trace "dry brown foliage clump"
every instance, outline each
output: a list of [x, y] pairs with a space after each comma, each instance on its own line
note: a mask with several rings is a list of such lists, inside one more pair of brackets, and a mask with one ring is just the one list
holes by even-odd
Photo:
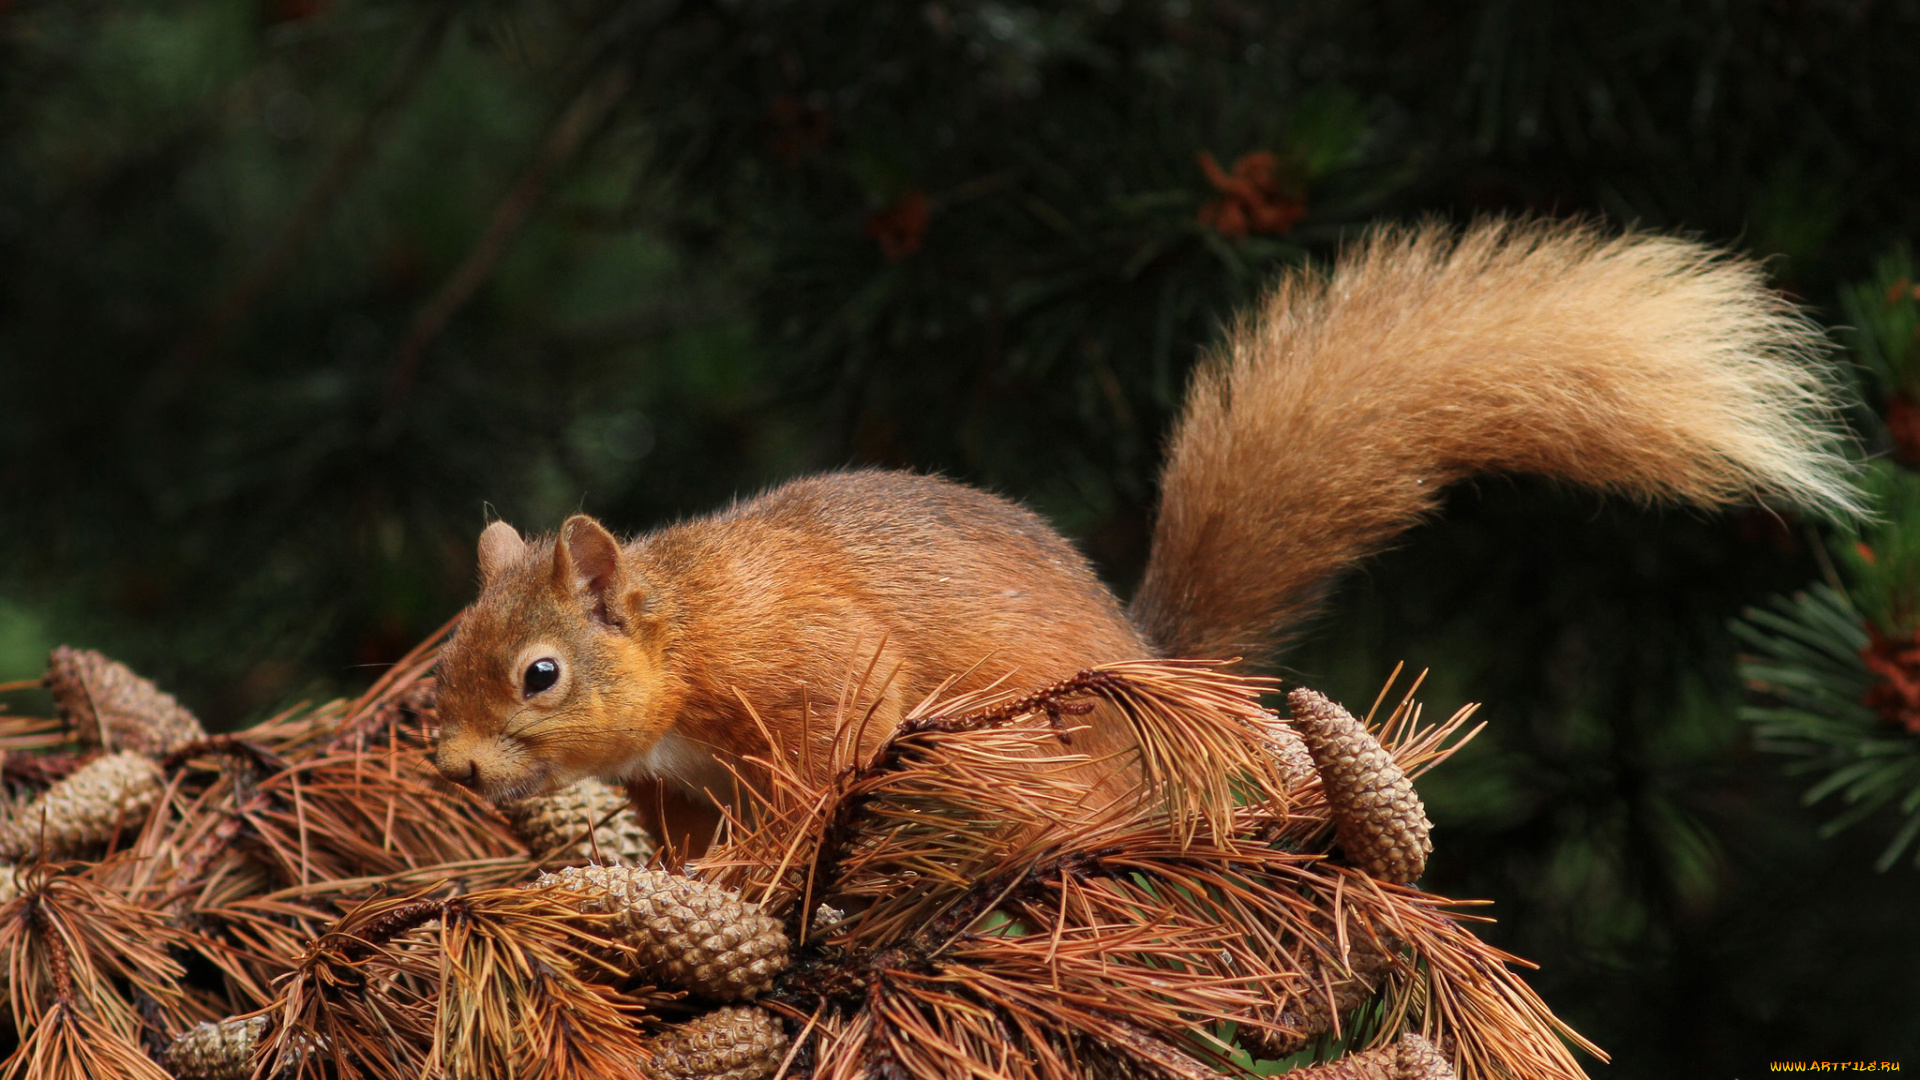
[[[1597, 1052], [1552, 1016], [1512, 970], [1519, 961], [1479, 941], [1461, 904], [1382, 877], [1417, 878], [1426, 851], [1426, 819], [1409, 782], [1460, 746], [1471, 710], [1426, 725], [1410, 693], [1376, 725], [1298, 690], [1292, 704], [1318, 717], [1307, 741], [1259, 701], [1274, 686], [1205, 662], [1149, 661], [1108, 665], [1048, 687], [924, 701], [891, 738], [861, 753], [861, 669], [849, 676], [832, 745], [773, 746], [735, 768], [742, 797], [714, 846], [694, 863], [660, 851], [645, 868], [630, 812], [596, 789], [504, 814], [437, 780], [424, 757], [433, 725], [431, 640], [357, 700], [291, 711], [235, 735], [147, 738], [116, 714], [117, 746], [147, 746], [141, 792], [91, 795], [84, 838], [21, 847], [21, 865], [0, 867], [0, 955], [6, 963], [0, 1080], [238, 1077], [361, 1080], [540, 1078], [1083, 1080], [1106, 1076], [1201, 1080], [1287, 1054], [1303, 1076], [1581, 1078], [1569, 1045]], [[8, 836], [54, 835], [85, 771], [106, 757], [98, 731], [0, 714]], [[1035, 769], [1035, 755], [1084, 766], [1066, 735], [1089, 706], [1120, 710], [1138, 735], [1137, 798], [1089, 809], [1068, 770]], [[120, 683], [119, 701], [161, 700]]]

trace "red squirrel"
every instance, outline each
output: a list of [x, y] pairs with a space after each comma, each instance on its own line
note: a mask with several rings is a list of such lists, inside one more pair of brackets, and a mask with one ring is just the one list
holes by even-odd
[[[1268, 660], [1341, 570], [1377, 551], [1432, 510], [1446, 485], [1481, 472], [1532, 473], [1638, 498], [1712, 506], [1764, 494], [1832, 515], [1858, 513], [1815, 327], [1767, 287], [1759, 267], [1688, 241], [1644, 234], [1608, 236], [1589, 226], [1489, 222], [1457, 235], [1438, 225], [1378, 230], [1344, 253], [1328, 273], [1289, 271], [1198, 370], [1168, 447], [1150, 563], [1132, 604], [1123, 606], [1076, 549], [1036, 515], [1001, 497], [932, 476], [864, 469], [803, 477], [726, 509], [621, 542], [590, 516], [569, 517], [555, 538], [527, 541], [501, 521], [480, 536], [481, 592], [442, 654], [436, 763], [443, 775], [497, 801], [543, 794], [588, 776], [658, 788], [695, 833], [713, 820], [701, 793], [728, 799], [728, 764], [768, 749], [743, 699], [786, 747], [819, 738], [851, 668], [879, 650], [875, 671], [890, 674], [868, 727], [870, 744], [947, 679], [956, 693], [1001, 680], [1032, 687], [1105, 662], [1152, 656]], [[1079, 753], [1125, 752], [1129, 733], [1096, 712]]]

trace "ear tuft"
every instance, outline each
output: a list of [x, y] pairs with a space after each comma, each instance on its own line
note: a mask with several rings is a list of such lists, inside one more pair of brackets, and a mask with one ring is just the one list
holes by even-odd
[[487, 526], [481, 535], [478, 546], [478, 560], [483, 586], [491, 583], [509, 566], [523, 555], [526, 549], [525, 542], [513, 527], [504, 521], [496, 521]]
[[621, 574], [619, 544], [610, 532], [594, 518], [581, 513], [568, 518], [561, 528], [559, 541], [555, 546], [555, 581], [561, 588], [586, 594], [593, 601], [596, 616], [610, 623], [620, 623], [617, 603]]

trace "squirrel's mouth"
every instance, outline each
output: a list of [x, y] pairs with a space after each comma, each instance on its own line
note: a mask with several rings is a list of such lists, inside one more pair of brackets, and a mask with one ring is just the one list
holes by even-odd
[[532, 768], [519, 770], [513, 775], [494, 774], [491, 778], [483, 773], [479, 782], [470, 788], [490, 803], [501, 804], [552, 794], [562, 786], [545, 765], [536, 765]]
[[486, 746], [463, 752], [448, 752], [444, 747], [433, 759], [438, 772], [448, 782], [467, 789], [490, 803], [501, 804], [549, 794], [562, 786], [546, 763], [513, 754], [506, 747]]

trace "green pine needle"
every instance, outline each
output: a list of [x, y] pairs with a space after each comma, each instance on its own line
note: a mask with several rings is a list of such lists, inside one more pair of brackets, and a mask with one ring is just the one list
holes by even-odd
[[[1751, 650], [1741, 663], [1742, 678], [1771, 701], [1742, 708], [1741, 718], [1754, 724], [1761, 748], [1798, 758], [1788, 771], [1821, 776], [1803, 795], [1809, 805], [1837, 795], [1845, 808], [1822, 831], [1830, 835], [1889, 809], [1906, 818], [1875, 863], [1880, 870], [1889, 869], [1920, 836], [1920, 738], [1887, 723], [1862, 702], [1875, 677], [1860, 655], [1870, 639], [1862, 612], [1848, 596], [1822, 584], [1802, 593], [1773, 599], [1765, 607], [1749, 609], [1733, 627], [1734, 634]], [[1852, 592], [1870, 587], [1859, 583]]]

